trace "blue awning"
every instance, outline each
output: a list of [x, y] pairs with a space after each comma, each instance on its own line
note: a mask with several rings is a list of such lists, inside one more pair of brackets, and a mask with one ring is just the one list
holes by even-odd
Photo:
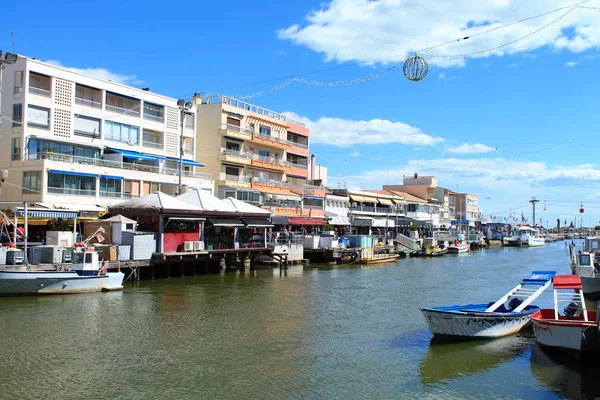
[[124, 177], [120, 176], [108, 175], [101, 175], [101, 178], [108, 179], [124, 180]]
[[[183, 166], [184, 165], [195, 166], [200, 167], [204, 167], [205, 165], [201, 163], [192, 160], [184, 159], [182, 161]], [[179, 158], [172, 157], [168, 157], [168, 159], [177, 162], [179, 162]]]
[[123, 157], [140, 159], [143, 160], [163, 160], [166, 158], [162, 156], [146, 154], [138, 152], [107, 147], [106, 149], [119, 153], [123, 155]]
[[[69, 219], [75, 219], [78, 215], [78, 211], [50, 210], [36, 210], [28, 209], [27, 214], [28, 217], [37, 218], [50, 218], [54, 219], [58, 218]], [[21, 207], [21, 209], [17, 209], [17, 216], [24, 217], [24, 211]]]
[[304, 199], [313, 200], [323, 200], [323, 198], [315, 197], [304, 196]]
[[47, 171], [55, 174], [72, 175], [88, 177], [97, 177], [98, 175], [96, 174], [86, 173], [75, 171], [67, 171], [50, 169]]

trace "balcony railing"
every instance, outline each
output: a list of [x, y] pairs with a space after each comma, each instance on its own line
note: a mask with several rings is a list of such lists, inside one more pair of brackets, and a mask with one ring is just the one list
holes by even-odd
[[162, 149], [161, 150], [164, 148], [164, 144], [162, 143], [147, 141], [143, 141], [142, 144], [142, 146], [150, 148], [158, 149]]
[[221, 148], [220, 152], [222, 156], [223, 155], [227, 155], [244, 158], [251, 158], [251, 153], [249, 153], [241, 151], [229, 149]]
[[102, 108], [102, 104], [99, 102], [91, 100], [75, 97], [75, 104], [77, 104], [89, 107], [101, 109]]
[[249, 182], [250, 178], [244, 176], [236, 175], [232, 175], [224, 173], [220, 173], [219, 178], [221, 180], [225, 180], [239, 182]]
[[[67, 154], [48, 152], [40, 152], [38, 153], [29, 153], [25, 155], [25, 160], [41, 160], [46, 159], [52, 161], [64, 162], [73, 164], [73, 163], [89, 165], [135, 171], [146, 172], [176, 176], [179, 174], [179, 169], [167, 168], [156, 166], [115, 161], [96, 158], [76, 156]], [[212, 176], [206, 173], [195, 173], [184, 169], [181, 176], [191, 177], [200, 179], [211, 180]]]
[[237, 125], [229, 124], [223, 124], [222, 126], [221, 124], [221, 129], [230, 131], [235, 132], [237, 132], [250, 135], [254, 132], [251, 129], [247, 128], [243, 128]]
[[48, 187], [48, 193], [53, 194], [59, 194], [79, 196], [94, 197], [95, 197], [96, 193], [96, 190], [77, 189], [71, 188], [64, 188]]
[[132, 199], [133, 197], [131, 193], [111, 192], [107, 192], [100, 190], [100, 197], [104, 198], [121, 199]]
[[45, 97], [50, 97], [50, 90], [45, 89], [32, 86], [29, 86], [29, 93], [34, 94]]
[[106, 110], [126, 115], [130, 115], [138, 117], [140, 116], [140, 111], [139, 109], [140, 105], [132, 105], [132, 107], [128, 108], [121, 107], [119, 106], [110, 105], [106, 104]]
[[297, 164], [287, 161], [286, 164], [287, 165], [291, 167], [293, 167], [307, 170], [309, 166], [301, 164]]
[[143, 113], [143, 118], [146, 119], [156, 121], [162, 123], [164, 122], [164, 115], [156, 115]]

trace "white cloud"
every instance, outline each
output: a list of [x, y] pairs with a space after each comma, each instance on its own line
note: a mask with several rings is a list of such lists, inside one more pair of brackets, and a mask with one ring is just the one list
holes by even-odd
[[513, 68], [519, 66], [519, 63], [516, 63], [508, 65], [508, 68]]
[[565, 64], [565, 66], [570, 67], [574, 67], [579, 64], [577, 63], [579, 62], [575, 62], [572, 61], [568, 62]]
[[[450, 55], [471, 53], [503, 46], [491, 52], [481, 52], [473, 57], [523, 53], [544, 47], [577, 53], [600, 45], [600, 21], [595, 11], [582, 8], [565, 9], [488, 33], [476, 36], [480, 33], [519, 20], [573, 4], [572, 0], [521, 1], [517, 0], [499, 0], [489, 1], [471, 0], [435, 2], [387, 0], [331, 0], [320, 9], [310, 12], [303, 23], [293, 25], [278, 31], [278, 37], [325, 55], [326, 60], [369, 62], [377, 60], [385, 64], [403, 62], [410, 54], [449, 41], [449, 44], [424, 51], [424, 55]], [[465, 65], [465, 58], [426, 57], [430, 64], [444, 67]], [[549, 26], [535, 33], [531, 34], [545, 25]], [[517, 40], [529, 34], [533, 35], [521, 40]], [[470, 36], [468, 40], [454, 40]], [[566, 13], [553, 24], [549, 24]], [[514, 41], [512, 45], [502, 46]]]
[[357, 157], [361, 156], [361, 153], [356, 150], [352, 151], [354, 152], [349, 153], [350, 156]]
[[446, 74], [443, 72], [441, 72], [438, 76], [438, 78], [442, 80], [446, 78]]
[[488, 153], [496, 150], [495, 148], [482, 144], [470, 144], [466, 143], [456, 147], [447, 149], [448, 152], [462, 154]]
[[83, 74], [92, 76], [100, 79], [109, 80], [113, 82], [130, 85], [143, 83], [143, 81], [139, 80], [136, 75], [126, 75], [122, 74], [114, 73], [104, 68], [73, 68], [64, 66], [60, 61], [54, 60], [47, 60], [46, 63], [59, 67], [64, 68], [71, 71]]
[[373, 119], [368, 121], [360, 120], [361, 121], [336, 118], [322, 117], [314, 121], [291, 112], [285, 112], [292, 119], [303, 122], [310, 129], [311, 139], [311, 143], [323, 143], [335, 146], [345, 147], [357, 144], [375, 144], [398, 143], [412, 145], [434, 145], [443, 142], [443, 138], [430, 136], [424, 133], [419, 129], [405, 123], [379, 119]]

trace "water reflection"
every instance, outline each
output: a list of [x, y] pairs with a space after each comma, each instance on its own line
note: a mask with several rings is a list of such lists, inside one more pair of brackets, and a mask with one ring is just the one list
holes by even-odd
[[533, 376], [536, 378], [545, 386], [552, 390], [559, 395], [571, 399], [592, 399], [600, 396], [600, 367], [597, 363], [597, 360], [583, 362], [567, 355], [543, 349], [536, 344], [532, 349], [530, 366]]
[[420, 365], [419, 374], [421, 382], [426, 385], [445, 382], [455, 379], [488, 371], [523, 354], [531, 343], [531, 339], [523, 336], [514, 335], [503, 338], [489, 340], [463, 341], [441, 341], [433, 339]]

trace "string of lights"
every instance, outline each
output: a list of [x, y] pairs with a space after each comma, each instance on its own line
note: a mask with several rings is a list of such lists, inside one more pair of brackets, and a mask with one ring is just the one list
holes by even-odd
[[[586, 0], [570, 5], [561, 7], [539, 14], [515, 21], [464, 37], [448, 41], [429, 47], [417, 51], [413, 57], [418, 56], [426, 58], [443, 58], [450, 59], [475, 57], [487, 53], [492, 53], [515, 44], [529, 38], [553, 25], [564, 18], [572, 12], [579, 9], [584, 10], [599, 11], [600, 7], [591, 7], [582, 5], [592, 0]], [[467, 40], [528, 21], [556, 13], [563, 10], [568, 10], [551, 21], [537, 29], [512, 41], [493, 47], [467, 53], [451, 54], [425, 54], [425, 52], [454, 43]], [[377, 62], [381, 62], [399, 56], [388, 57], [353, 63], [335, 67], [307, 72], [295, 75], [265, 80], [256, 82], [233, 86], [206, 92], [211, 95], [216, 92], [283, 80], [284, 82], [268, 89], [240, 97], [241, 101], [262, 96], [279, 90], [295, 82], [312, 86], [333, 87], [346, 86], [363, 83], [386, 74], [404, 63], [397, 63], [386, 69], [370, 75], [346, 81], [337, 81], [331, 82], [312, 80], [307, 80], [299, 77], [358, 65], [363, 65]]]

